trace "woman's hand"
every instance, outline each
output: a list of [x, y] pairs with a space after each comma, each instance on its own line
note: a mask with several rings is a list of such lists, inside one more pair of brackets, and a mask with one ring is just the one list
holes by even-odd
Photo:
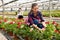
[[40, 31], [43, 29], [40, 29], [37, 25], [33, 24], [32, 26], [34, 27]]
[[43, 26], [46, 27], [47, 27], [45, 23], [46, 22], [42, 22]]

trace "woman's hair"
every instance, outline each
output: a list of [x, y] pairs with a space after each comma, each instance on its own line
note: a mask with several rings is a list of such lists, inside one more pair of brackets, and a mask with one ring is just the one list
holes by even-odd
[[38, 5], [37, 3], [33, 3], [31, 7], [32, 8], [33, 8]]
[[21, 9], [20, 7], [19, 9]]
[[20, 15], [19, 14], [18, 19], [22, 19], [23, 17], [24, 16]]
[[35, 3], [33, 3], [31, 7], [31, 9], [29, 13], [31, 13], [33, 10], [32, 9], [39, 4]]

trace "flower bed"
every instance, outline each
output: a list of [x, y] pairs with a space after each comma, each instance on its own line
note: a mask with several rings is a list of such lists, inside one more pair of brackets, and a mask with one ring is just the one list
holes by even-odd
[[[45, 22], [47, 25], [47, 27], [42, 29], [41, 31], [38, 30], [34, 28], [28, 26], [26, 22], [25, 23], [23, 19], [23, 21], [19, 20], [16, 19], [11, 21], [10, 19], [10, 21], [5, 19], [2, 21], [0, 21], [0, 29], [5, 31], [11, 36], [18, 35], [22, 37], [23, 39], [28, 40], [44, 40], [42, 39], [48, 40], [55, 39], [53, 38], [54, 36], [56, 40], [59, 40], [60, 38], [59, 39], [60, 35], [60, 25], [55, 22], [56, 21], [50, 22]], [[44, 31], [44, 29], [45, 29], [45, 30]]]
[[[60, 17], [60, 10], [51, 10], [50, 12], [52, 17]], [[43, 15], [43, 17], [49, 17], [50, 13], [49, 15], [49, 10], [43, 10], [41, 11]], [[22, 13], [24, 14], [22, 15], [27, 16], [28, 15], [28, 11], [26, 11]]]

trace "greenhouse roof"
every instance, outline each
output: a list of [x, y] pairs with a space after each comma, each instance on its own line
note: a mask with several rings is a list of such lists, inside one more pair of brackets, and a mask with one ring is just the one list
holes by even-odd
[[[17, 1], [13, 0], [3, 0], [4, 4], [2, 5], [2, 0], [0, 0], [0, 10], [1, 10], [3, 5], [6, 10], [6, 8], [18, 8], [22, 5], [24, 8], [26, 5], [29, 5], [35, 2], [39, 4], [41, 7], [43, 4], [49, 6], [49, 1], [49, 0], [16, 0]], [[50, 0], [51, 1], [53, 1], [50, 3], [57, 4], [57, 6], [60, 6], [60, 1], [59, 3], [60, 0]], [[30, 6], [26, 6], [28, 7]], [[48, 3], [48, 4], [47, 5], [47, 3]]]

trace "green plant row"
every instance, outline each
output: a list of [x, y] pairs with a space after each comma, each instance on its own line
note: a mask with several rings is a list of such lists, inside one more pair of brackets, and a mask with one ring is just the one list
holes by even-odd
[[[23, 38], [28, 38], [28, 40], [52, 40], [53, 38], [54, 37], [55, 37], [56, 40], [60, 40], [59, 36], [60, 38], [60, 34], [59, 34], [53, 31], [57, 30], [56, 29], [55, 27], [52, 23], [48, 23], [47, 26], [44, 31], [42, 30], [40, 31], [34, 28], [29, 27], [27, 24], [21, 24], [18, 28], [18, 24], [17, 23], [9, 22], [11, 23], [1, 22], [0, 25], [0, 30], [2, 28], [8, 32], [12, 32], [13, 34], [21, 36]], [[29, 30], [33, 29], [32, 30], [32, 31]], [[54, 35], [54, 36], [53, 36], [53, 35]]]

